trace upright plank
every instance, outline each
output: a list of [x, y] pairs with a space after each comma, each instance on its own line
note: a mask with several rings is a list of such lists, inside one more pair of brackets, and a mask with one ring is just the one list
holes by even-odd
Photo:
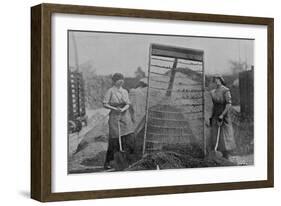
[[31, 197], [35, 199], [40, 201], [42, 198], [42, 160], [41, 162], [42, 157], [41, 124], [41, 88], [42, 83], [41, 79], [41, 75], [42, 49], [41, 51], [42, 33], [41, 24], [42, 10], [40, 5], [31, 8]]
[[148, 58], [149, 56], [148, 67], [148, 86], [146, 102], [146, 106], [145, 121], [144, 125], [145, 127], [144, 133], [143, 148], [142, 152], [143, 156], [145, 154], [146, 146], [147, 130], [148, 115], [149, 105], [150, 89], [150, 74], [151, 64], [151, 60], [150, 56], [151, 58], [152, 49], [152, 45], [150, 45], [149, 49], [149, 53]]
[[168, 88], [166, 94], [167, 97], [170, 97], [171, 96], [174, 83], [176, 72], [178, 59], [176, 58], [175, 58], [171, 71], [170, 79]]

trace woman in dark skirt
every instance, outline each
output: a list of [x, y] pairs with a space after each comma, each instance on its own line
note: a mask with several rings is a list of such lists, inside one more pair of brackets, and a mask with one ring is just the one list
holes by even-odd
[[211, 96], [213, 104], [212, 115], [210, 119], [211, 129], [211, 144], [210, 144], [212, 151], [214, 148], [217, 140], [218, 128], [222, 121], [218, 146], [218, 151], [222, 152], [223, 156], [228, 159], [229, 157], [229, 152], [233, 150], [236, 146], [231, 119], [229, 113], [230, 108], [232, 103], [230, 90], [225, 86], [225, 82], [222, 76], [214, 76], [213, 79], [216, 85], [215, 89], [211, 91]]
[[[114, 159], [114, 154], [120, 150], [119, 143], [119, 135], [121, 136], [122, 148], [129, 155], [134, 153], [134, 145], [133, 125], [131, 116], [129, 111], [130, 103], [129, 96], [127, 90], [123, 89], [122, 86], [124, 82], [124, 76], [119, 73], [115, 73], [112, 78], [113, 85], [106, 93], [104, 97], [103, 103], [104, 107], [111, 110], [109, 114], [109, 135], [108, 148], [106, 156], [105, 164], [104, 165], [105, 169], [109, 169], [111, 166], [110, 162]], [[127, 160], [131, 163], [130, 159]]]

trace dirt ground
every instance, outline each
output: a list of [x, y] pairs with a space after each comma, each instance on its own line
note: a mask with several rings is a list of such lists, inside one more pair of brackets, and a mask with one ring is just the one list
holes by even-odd
[[[92, 110], [87, 110], [88, 121], [88, 125], [82, 129], [79, 133], [71, 134], [69, 136], [69, 140], [68, 169], [69, 173], [80, 173], [104, 171], [103, 167], [108, 144], [108, 116], [109, 110], [102, 108], [98, 109]], [[254, 148], [253, 139], [253, 122], [242, 121], [237, 123], [233, 124], [235, 140], [236, 138], [237, 149], [233, 151], [230, 160], [238, 165], [253, 165], [254, 161], [253, 148]], [[208, 120], [211, 115], [212, 106], [212, 102], [209, 91], [205, 91], [205, 119]], [[193, 132], [197, 138], [198, 142], [203, 141], [199, 139], [202, 135], [198, 131], [202, 126], [198, 127], [198, 122], [192, 121], [191, 126]], [[207, 140], [210, 136], [210, 128], [205, 127], [205, 133]], [[199, 125], [203, 125], [201, 121]]]
[[[107, 121], [108, 111], [103, 109], [88, 112], [89, 124], [85, 127], [77, 135], [77, 133], [69, 135], [69, 143], [68, 166], [68, 171], [70, 174], [81, 173], [100, 172], [104, 171], [103, 167], [108, 144]], [[250, 165], [254, 165], [254, 159], [253, 150], [249, 149], [249, 148], [253, 147], [253, 141], [251, 137], [246, 137], [253, 134], [247, 130], [249, 130], [249, 124], [244, 123], [239, 127], [235, 126], [233, 130], [236, 130], [235, 134], [237, 141], [240, 150], [235, 151], [229, 159], [231, 161], [241, 166]], [[208, 128], [206, 128], [206, 135], [210, 134], [209, 133]]]

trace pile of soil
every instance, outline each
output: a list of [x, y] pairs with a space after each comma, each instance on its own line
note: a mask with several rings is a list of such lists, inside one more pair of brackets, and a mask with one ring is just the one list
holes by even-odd
[[203, 151], [201, 150], [199, 146], [194, 145], [190, 144], [191, 145], [174, 145], [170, 146], [168, 145], [164, 147], [167, 151], [162, 151], [151, 153], [145, 155], [138, 161], [125, 170], [128, 171], [147, 170], [164, 169], [188, 168], [216, 167], [221, 166], [235, 166], [236, 164], [222, 157], [204, 157]]
[[179, 144], [168, 144], [163, 146], [163, 150], [166, 151], [172, 151], [178, 153], [182, 155], [188, 155], [195, 158], [204, 158], [204, 152], [200, 146], [196, 143], [191, 143], [189, 144], [183, 144], [185, 145]]

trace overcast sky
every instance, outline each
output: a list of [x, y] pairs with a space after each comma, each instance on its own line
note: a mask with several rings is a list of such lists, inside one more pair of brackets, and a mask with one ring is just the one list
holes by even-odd
[[230, 72], [230, 65], [229, 60], [239, 61], [239, 57], [241, 61], [247, 61], [249, 65], [254, 65], [254, 40], [234, 39], [213, 38], [191, 37], [168, 36], [132, 34], [107, 33], [91, 32], [75, 32], [71, 31], [69, 37], [69, 66], [75, 66], [76, 64], [73, 39], [75, 38], [77, 49], [78, 63], [82, 64], [87, 62], [91, 64], [92, 68], [96, 70], [97, 74], [108, 75], [116, 72], [120, 72], [127, 76], [133, 76], [136, 69], [140, 66], [147, 73], [149, 49], [149, 45], [152, 43], [191, 48], [204, 50], [205, 56], [205, 72], [208, 74], [213, 74], [217, 73], [226, 74]]

